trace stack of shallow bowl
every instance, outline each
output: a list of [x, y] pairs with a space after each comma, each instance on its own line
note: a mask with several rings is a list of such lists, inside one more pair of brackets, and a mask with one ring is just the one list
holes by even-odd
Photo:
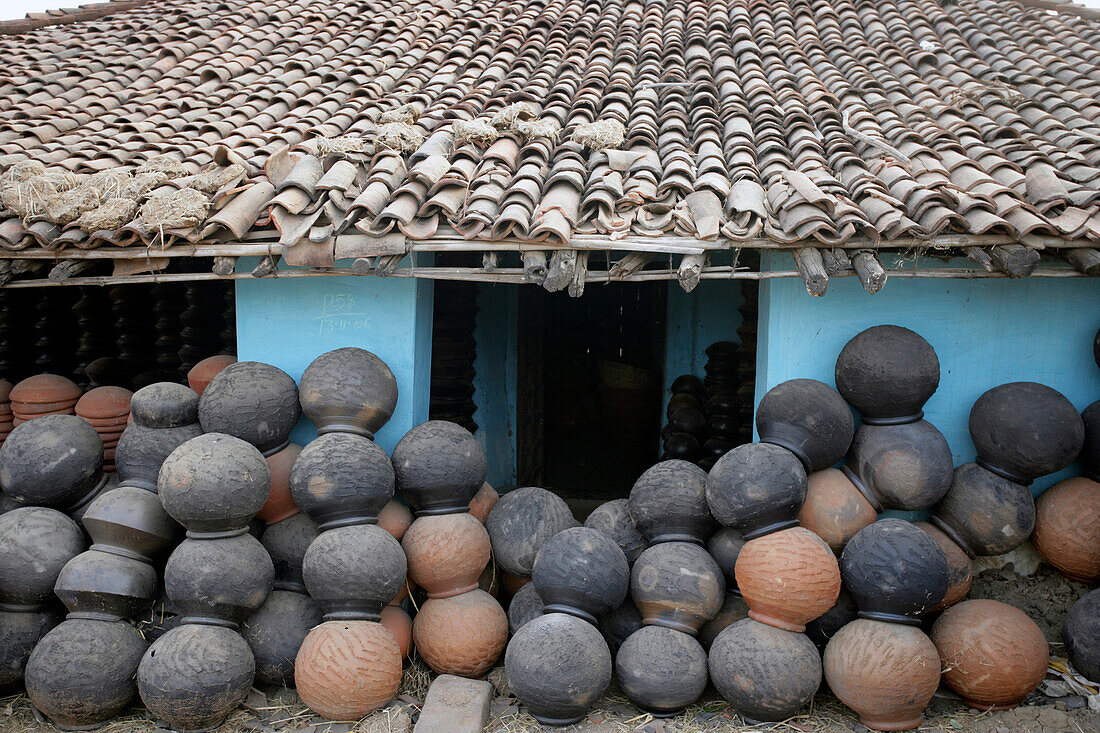
[[20, 381], [10, 391], [10, 407], [13, 414], [13, 427], [29, 420], [47, 415], [72, 415], [77, 401], [81, 395], [81, 390], [74, 382], [62, 376], [50, 374], [41, 374]]
[[0, 444], [1, 446], [13, 428], [13, 415], [10, 400], [10, 393], [12, 389], [12, 385], [8, 382], [4, 380], [0, 380]]
[[133, 394], [130, 390], [120, 387], [105, 386], [95, 388], [80, 397], [75, 406], [75, 414], [90, 424], [96, 431], [103, 443], [104, 449], [104, 471], [113, 473], [115, 469], [114, 459], [116, 447], [123, 431], [126, 427], [130, 416], [130, 402]]

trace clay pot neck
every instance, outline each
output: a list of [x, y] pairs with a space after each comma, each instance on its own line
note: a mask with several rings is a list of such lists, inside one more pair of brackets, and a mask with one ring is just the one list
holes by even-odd
[[957, 531], [938, 517], [933, 515], [929, 518], [930, 523], [942, 531], [953, 542], [957, 545], [972, 559], [976, 557], [976, 553], [972, 550]]
[[861, 611], [858, 612], [858, 616], [865, 619], [908, 626], [920, 626], [921, 622], [920, 618], [879, 611]]
[[802, 447], [814, 440], [814, 436], [799, 427], [780, 422], [769, 422], [760, 426], [760, 442], [774, 444], [791, 452], [800, 461], [807, 473], [813, 471], [811, 459]]
[[438, 516], [454, 514], [469, 513], [469, 504], [456, 504], [454, 505], [437, 505], [421, 509], [415, 512], [416, 517], [425, 516]]
[[289, 434], [282, 442], [274, 447], [268, 448], [263, 448], [260, 453], [266, 458], [274, 455], [285, 449], [290, 443]]
[[594, 626], [598, 625], [598, 619], [593, 615], [575, 607], [560, 603], [549, 604], [544, 606], [543, 613], [564, 613], [578, 618]]
[[308, 591], [304, 584], [299, 582], [288, 580], [275, 580], [273, 584], [273, 589], [278, 590], [289, 591], [304, 594], [308, 594]]
[[636, 707], [655, 718], [668, 718], [675, 717], [687, 709], [684, 707], [672, 710], [662, 710], [638, 703], [634, 703]]
[[586, 712], [574, 717], [564, 718], [555, 718], [541, 715], [531, 710], [527, 711], [540, 723], [547, 726], [561, 727], [575, 724], [584, 719]]
[[86, 507], [100, 494], [107, 484], [109, 480], [109, 475], [101, 471], [100, 476], [95, 485], [91, 488], [80, 498], [75, 502], [67, 507], [66, 511], [70, 514], [78, 514]]
[[243, 535], [249, 532], [249, 528], [247, 526], [239, 528], [226, 530], [204, 532], [206, 531], [187, 530], [186, 537], [190, 539], [205, 540], [212, 540], [229, 538]]
[[357, 620], [379, 622], [381, 621], [381, 615], [380, 611], [367, 610], [360, 608], [358, 609], [335, 609], [322, 615], [323, 621], [352, 621]]
[[366, 516], [356, 513], [345, 515], [326, 515], [325, 520], [318, 523], [318, 530], [321, 532], [339, 528], [360, 525], [375, 525], [379, 523], [377, 517], [371, 516]]
[[924, 418], [924, 414], [923, 410], [919, 410], [915, 414], [902, 416], [888, 417], [871, 417], [861, 416], [863, 424], [882, 426], [900, 425], [918, 422]]
[[318, 436], [322, 436], [331, 433], [349, 433], [374, 440], [374, 433], [368, 430], [363, 426], [353, 421], [344, 421], [337, 418], [328, 418], [317, 430]]
[[138, 477], [128, 477], [120, 482], [119, 488], [128, 487], [140, 488], [154, 494], [158, 494], [158, 489], [155, 481], [153, 481]]
[[799, 526], [797, 519], [793, 518], [777, 521], [745, 532], [741, 535], [745, 541], [754, 540], [790, 528]]
[[699, 537], [691, 534], [670, 532], [653, 536], [649, 542], [649, 546], [667, 542], [681, 542], [704, 546], [704, 542]]
[[240, 627], [238, 623], [221, 618], [205, 616], [196, 616], [180, 615], [178, 624], [183, 625], [192, 624], [190, 625], [210, 626], [226, 628], [235, 631], [239, 631]]
[[66, 620], [72, 620], [76, 619], [98, 621], [112, 623], [121, 621], [123, 617], [116, 615], [103, 612], [89, 611], [74, 611], [67, 614]]
[[844, 465], [840, 469], [849, 480], [857, 489], [877, 513], [881, 513], [884, 509], [883, 505], [875, 496], [873, 492], [863, 481], [848, 465]]
[[643, 619], [643, 625], [659, 626], [672, 629], [689, 635], [693, 637], [697, 636], [698, 630], [690, 625], [673, 618], [657, 617], [652, 618]]
[[154, 560], [128, 548], [100, 543], [93, 543], [88, 549], [135, 560], [147, 564], [152, 565]]
[[46, 603], [30, 604], [25, 604], [4, 602], [0, 602], [0, 612], [27, 613], [36, 613], [41, 611], [47, 607]]
[[1017, 475], [1007, 470], [996, 466], [986, 461], [980, 455], [975, 459], [975, 463], [984, 469], [1011, 482], [1027, 487], [1033, 481]]

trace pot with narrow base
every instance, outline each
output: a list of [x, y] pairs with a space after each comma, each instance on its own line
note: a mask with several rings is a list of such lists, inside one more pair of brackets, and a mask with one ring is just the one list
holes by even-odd
[[593, 624], [598, 623], [597, 618], [621, 606], [627, 595], [630, 577], [630, 567], [623, 552], [615, 542], [596, 530], [585, 527], [566, 529], [552, 537], [542, 546], [535, 560], [532, 581], [539, 596], [545, 605], [544, 613], [561, 612], [575, 615]]
[[660, 718], [677, 715], [701, 696], [707, 685], [707, 655], [698, 641], [690, 635], [667, 628], [656, 626], [644, 626], [623, 642], [615, 658], [615, 673], [624, 693], [640, 709]]
[[665, 626], [694, 636], [703, 624], [715, 616], [721, 608], [725, 591], [724, 577], [716, 562], [704, 549], [692, 543], [668, 542], [652, 546], [640, 555], [631, 570], [630, 593], [643, 617], [645, 624]]

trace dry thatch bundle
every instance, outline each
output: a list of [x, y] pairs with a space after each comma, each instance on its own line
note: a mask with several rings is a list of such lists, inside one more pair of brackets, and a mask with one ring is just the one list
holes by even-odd
[[528, 102], [518, 102], [509, 105], [497, 112], [490, 121], [491, 124], [499, 129], [512, 130], [516, 130], [516, 125], [521, 121], [534, 119], [537, 115], [540, 109], [535, 104]]
[[141, 208], [141, 219], [146, 230], [154, 231], [160, 229], [188, 229], [199, 225], [204, 221], [211, 202], [204, 193], [192, 188], [185, 188], [161, 193], [154, 193]]
[[215, 192], [234, 181], [244, 176], [245, 168], [237, 163], [222, 167], [215, 165], [209, 166], [190, 181], [189, 187], [204, 192], [211, 193]]
[[394, 122], [380, 125], [377, 129], [375, 140], [376, 148], [392, 150], [399, 152], [412, 152], [418, 149], [425, 141], [424, 136], [415, 127], [403, 122]]
[[115, 230], [124, 226], [133, 220], [137, 212], [138, 202], [130, 198], [116, 197], [108, 200], [95, 209], [85, 212], [76, 221], [76, 225], [84, 231], [90, 233], [106, 230]]
[[141, 164], [135, 171], [135, 175], [140, 175], [148, 173], [161, 173], [165, 175], [167, 179], [172, 179], [189, 175], [183, 163], [170, 155], [162, 154], [153, 157]]
[[625, 128], [620, 121], [612, 119], [606, 119], [588, 123], [578, 124], [571, 136], [571, 140], [593, 150], [602, 150], [612, 148], [618, 148], [623, 142], [625, 138]]
[[556, 143], [561, 131], [561, 128], [557, 121], [547, 118], [541, 118], [536, 120], [526, 121], [521, 121], [516, 125], [516, 129], [528, 140], [544, 138]]
[[485, 119], [469, 120], [456, 120], [452, 126], [455, 137], [456, 143], [461, 144], [468, 142], [481, 145], [489, 144], [496, 140], [500, 132]]
[[402, 123], [410, 125], [416, 122], [419, 118], [419, 110], [413, 103], [407, 103], [383, 112], [380, 116], [378, 122], [381, 125], [396, 123]]
[[363, 138], [353, 135], [347, 135], [334, 138], [320, 137], [316, 139], [316, 147], [318, 155], [323, 156], [352, 152], [363, 152], [366, 147], [366, 142]]

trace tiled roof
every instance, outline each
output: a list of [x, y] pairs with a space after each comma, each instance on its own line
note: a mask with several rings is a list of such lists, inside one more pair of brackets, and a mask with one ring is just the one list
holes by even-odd
[[578, 235], [689, 237], [702, 240], [881, 245], [948, 234], [1006, 235], [1037, 246], [1100, 241], [1100, 22], [996, 0], [329, 0], [160, 0], [120, 3], [40, 28], [0, 27], [0, 244], [9, 249], [236, 241], [275, 228], [287, 260], [321, 266], [382, 235], [527, 240], [562, 246]]

